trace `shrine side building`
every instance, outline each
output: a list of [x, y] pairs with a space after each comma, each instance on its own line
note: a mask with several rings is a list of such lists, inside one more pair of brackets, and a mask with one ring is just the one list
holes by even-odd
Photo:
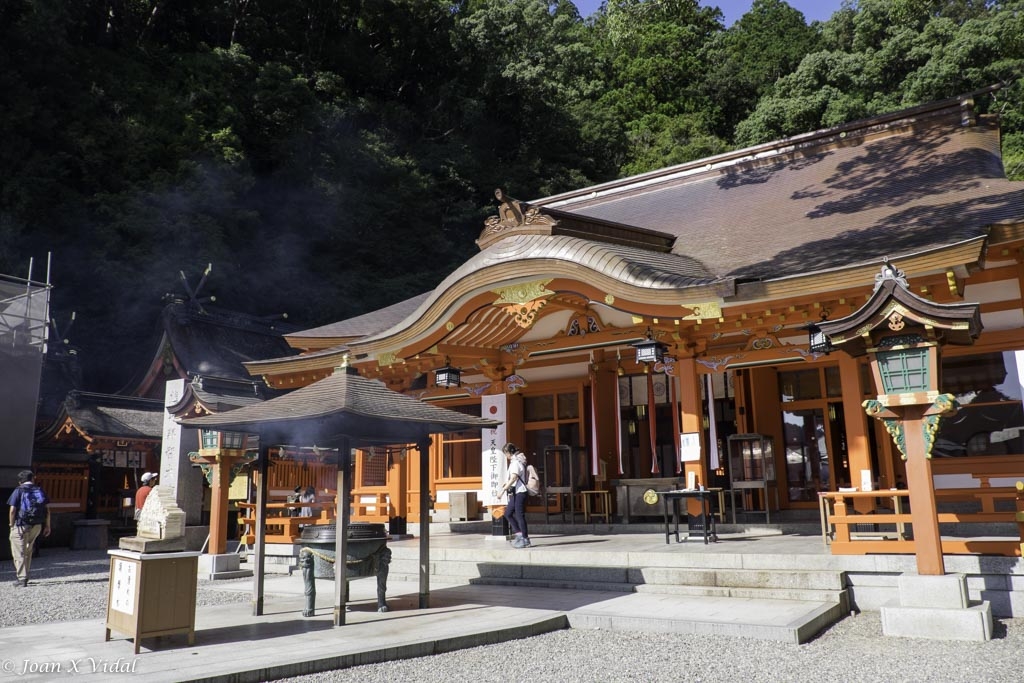
[[[434, 437], [429, 462], [430, 493], [438, 508], [476, 503], [470, 517], [495, 501], [497, 451], [505, 440], [514, 442], [542, 468], [549, 485], [569, 492], [549, 497], [549, 508], [580, 507], [584, 491], [609, 491], [613, 517], [631, 519], [661, 513], [644, 502], [644, 493], [694, 484], [735, 490], [737, 482], [754, 482], [734, 502], [748, 512], [817, 508], [820, 493], [851, 487], [885, 489], [904, 487], [904, 464], [880, 422], [868, 419], [861, 404], [876, 394], [864, 359], [809, 350], [808, 326], [851, 314], [866, 302], [884, 261], [902, 270], [914, 293], [937, 303], [979, 302], [983, 331], [973, 346], [944, 350], [941, 390], [954, 394], [962, 407], [936, 434], [933, 466], [937, 489], [1007, 488], [1024, 474], [1024, 312], [1021, 301], [1024, 236], [1024, 183], [1008, 181], [1002, 164], [998, 120], [975, 113], [972, 97], [963, 96], [540, 199], [521, 201], [497, 191], [497, 208], [477, 240], [479, 251], [430, 292], [356, 318], [284, 335], [297, 355], [245, 363], [248, 372], [278, 391], [306, 386], [345, 365], [396, 390], [464, 413], [503, 420], [500, 429]], [[417, 521], [419, 464], [398, 444], [356, 458], [355, 519]], [[458, 385], [438, 386], [438, 369], [459, 370]], [[650, 362], [637, 362], [637, 343], [663, 350]], [[764, 460], [729, 458], [752, 444]]]

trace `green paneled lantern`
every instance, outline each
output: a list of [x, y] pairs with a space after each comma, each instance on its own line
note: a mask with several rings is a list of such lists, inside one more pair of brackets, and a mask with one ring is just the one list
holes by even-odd
[[817, 325], [833, 347], [855, 356], [869, 354], [879, 402], [884, 406], [932, 403], [938, 396], [940, 386], [939, 347], [945, 343], [970, 345], [981, 332], [980, 312], [978, 304], [938, 304], [919, 297], [910, 291], [904, 273], [886, 261], [877, 277], [874, 290], [865, 304], [855, 313], [837, 320], [823, 320]]

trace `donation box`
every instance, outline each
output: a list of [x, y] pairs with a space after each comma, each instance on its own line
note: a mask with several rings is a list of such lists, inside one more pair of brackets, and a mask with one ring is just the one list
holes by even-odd
[[134, 638], [134, 652], [139, 655], [141, 639], [182, 633], [187, 634], [188, 644], [193, 646], [195, 639], [194, 629], [197, 586], [198, 552], [142, 553], [124, 550], [110, 550], [110, 571], [105, 641], [110, 641], [112, 630]]

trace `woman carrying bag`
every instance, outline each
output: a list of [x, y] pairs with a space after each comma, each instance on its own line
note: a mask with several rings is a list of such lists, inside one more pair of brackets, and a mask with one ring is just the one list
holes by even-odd
[[506, 456], [508, 467], [508, 477], [503, 491], [508, 494], [508, 503], [505, 513], [509, 521], [510, 528], [513, 533], [512, 544], [513, 548], [525, 548], [531, 545], [528, 532], [525, 514], [525, 507], [528, 494], [526, 483], [527, 472], [525, 455], [512, 443], [507, 443], [502, 450]]

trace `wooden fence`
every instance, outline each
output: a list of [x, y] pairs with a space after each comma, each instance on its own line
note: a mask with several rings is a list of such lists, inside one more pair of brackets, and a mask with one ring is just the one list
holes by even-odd
[[[911, 516], [908, 510], [909, 490], [862, 492], [825, 492], [819, 494], [823, 541], [831, 546], [831, 554], [842, 555], [915, 553]], [[1024, 482], [1017, 482], [1014, 487], [988, 487], [936, 490], [937, 517], [939, 524], [973, 524], [1016, 523], [1016, 537], [969, 536], [941, 538], [943, 554], [977, 554], [1021, 557], [1024, 552]], [[870, 498], [881, 504], [870, 514], [857, 514], [847, 502], [858, 498]], [[948, 511], [964, 504], [980, 509], [974, 510]], [[1002, 501], [1011, 501], [1000, 506]]]
[[40, 464], [35, 467], [35, 483], [42, 487], [50, 501], [51, 512], [71, 512], [84, 513], [86, 509], [89, 476], [87, 464], [62, 464], [56, 465]]

